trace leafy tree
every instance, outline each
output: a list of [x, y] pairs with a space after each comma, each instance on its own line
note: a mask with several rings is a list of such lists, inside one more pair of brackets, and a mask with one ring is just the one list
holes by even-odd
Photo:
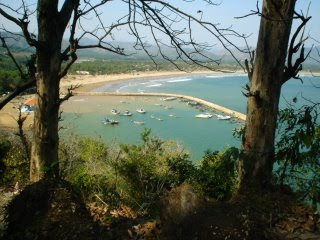
[[292, 107], [284, 109], [279, 112], [279, 139], [276, 145], [276, 157], [278, 165], [276, 173], [280, 185], [289, 184], [305, 198], [311, 200], [316, 210], [316, 204], [320, 202], [320, 130], [319, 117], [320, 103], [314, 103], [296, 109]]

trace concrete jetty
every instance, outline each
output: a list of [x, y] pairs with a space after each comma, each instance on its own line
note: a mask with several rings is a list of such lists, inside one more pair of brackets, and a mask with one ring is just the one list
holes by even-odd
[[244, 121], [246, 120], [246, 115], [244, 114], [213, 103], [202, 99], [190, 96], [177, 94], [165, 93], [125, 93], [103, 92], [85, 92], [75, 91], [72, 93], [76, 96], [139, 96], [164, 97], [174, 97], [191, 101], [195, 102], [213, 109]]

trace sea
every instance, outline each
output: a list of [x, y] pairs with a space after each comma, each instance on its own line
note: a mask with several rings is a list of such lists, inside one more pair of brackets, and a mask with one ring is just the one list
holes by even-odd
[[[107, 143], [127, 143], [138, 144], [142, 142], [140, 135], [146, 128], [150, 128], [153, 136], [166, 140], [172, 140], [178, 143], [184, 151], [190, 155], [190, 159], [195, 163], [199, 163], [206, 150], [222, 150], [231, 146], [240, 147], [240, 140], [233, 136], [233, 131], [245, 124], [240, 120], [236, 119], [226, 120], [219, 120], [215, 115], [220, 113], [208, 108], [196, 106], [191, 106], [186, 102], [178, 99], [171, 101], [163, 101], [160, 97], [132, 96], [75, 96], [63, 105], [62, 124], [64, 128], [62, 135], [73, 133], [83, 136], [89, 136], [99, 138]], [[244, 74], [232, 73], [234, 74], [187, 74], [171, 77], [135, 79], [110, 83], [93, 90], [94, 92], [143, 93], [173, 93], [191, 96], [203, 99], [242, 113], [246, 113], [246, 98], [243, 94], [245, 85], [248, 84], [248, 77]], [[310, 75], [301, 75], [302, 81], [294, 79], [284, 84], [281, 95], [280, 108], [284, 108], [290, 104], [299, 107], [312, 102], [320, 102], [320, 78]], [[120, 122], [116, 125], [102, 124], [100, 120], [106, 117]], [[134, 115], [130, 116], [115, 115], [110, 112], [115, 108], [120, 112], [129, 111]], [[213, 118], [207, 119], [194, 118], [198, 114], [207, 112], [213, 114]], [[147, 113], [141, 114], [135, 111], [142, 107]]]

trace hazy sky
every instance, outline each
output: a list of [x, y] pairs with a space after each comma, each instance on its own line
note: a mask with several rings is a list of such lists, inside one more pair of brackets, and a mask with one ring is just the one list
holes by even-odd
[[[198, 10], [203, 10], [203, 19], [215, 23], [221, 23], [221, 27], [231, 27], [239, 33], [248, 34], [246, 35], [252, 34], [248, 41], [251, 46], [255, 46], [259, 26], [260, 18], [256, 16], [252, 16], [242, 19], [236, 19], [233, 17], [245, 15], [256, 9], [256, 0], [216, 0], [217, 2], [221, 1], [220, 6], [211, 6], [202, 0], [196, 0], [190, 3], [182, 0], [170, 0], [169, 3], [195, 16], [200, 16]], [[297, 13], [301, 11], [306, 12], [309, 2], [311, 2], [311, 6], [309, 14], [313, 17], [308, 25], [306, 32], [316, 39], [320, 40], [320, 0], [298, 0], [296, 9]], [[127, 4], [120, 0], [115, 0], [99, 9], [99, 13], [103, 13], [101, 17], [104, 23], [110, 23], [113, 21], [126, 14], [128, 10]], [[197, 28], [193, 30], [198, 40], [209, 42], [214, 42], [212, 37]], [[115, 35], [115, 40], [122, 41], [128, 41], [129, 37], [125, 30]], [[17, 31], [13, 24], [8, 23], [0, 16], [0, 24], [9, 30], [13, 31]], [[21, 3], [21, 0], [0, 0], [0, 2], [16, 7]], [[89, 28], [93, 26], [95, 21], [93, 16], [90, 16], [83, 24]], [[36, 0], [26, 0], [27, 3], [34, 7], [36, 6]], [[36, 33], [35, 21], [33, 20], [30, 24], [30, 28]], [[236, 44], [242, 45], [243, 41]], [[145, 32], [147, 38], [149, 37], [147, 32]], [[258, 5], [262, 5], [260, 0]], [[61, 4], [63, 1], [59, 0]]]

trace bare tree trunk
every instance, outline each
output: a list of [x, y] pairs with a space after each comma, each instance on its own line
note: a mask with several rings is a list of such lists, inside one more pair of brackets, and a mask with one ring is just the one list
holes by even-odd
[[59, 74], [61, 66], [61, 46], [63, 33], [59, 24], [59, 19], [57, 9], [57, 1], [53, 1], [39, 0], [38, 5], [38, 35], [39, 46], [37, 50], [37, 64], [36, 85], [37, 89], [34, 122], [34, 134], [32, 146], [30, 166], [30, 181], [37, 181], [44, 177], [57, 177], [59, 172], [58, 155], [58, 130], [59, 100], [59, 85], [60, 79]]
[[264, 0], [255, 60], [250, 85], [250, 92], [248, 93], [247, 116], [245, 134], [243, 140], [242, 147], [244, 154], [240, 162], [240, 179], [239, 192], [255, 191], [261, 189], [270, 184], [274, 159], [274, 147], [276, 124], [278, 109], [279, 99], [284, 76], [285, 63], [295, 4], [295, 0], [286, 1], [282, 0]]

